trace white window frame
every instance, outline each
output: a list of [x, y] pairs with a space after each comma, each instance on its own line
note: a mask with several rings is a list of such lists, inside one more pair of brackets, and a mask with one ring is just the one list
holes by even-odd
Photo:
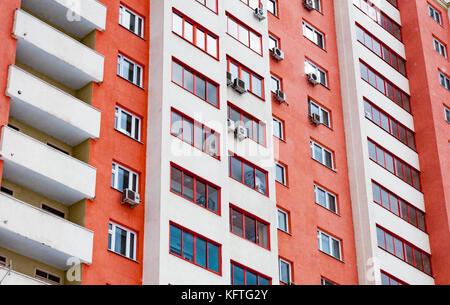
[[[312, 106], [318, 108], [318, 113], [320, 117], [320, 123], [330, 128], [331, 128], [331, 115], [330, 111], [329, 111], [313, 101], [314, 100], [308, 99], [309, 109], [309, 114], [311, 117], [313, 113], [312, 110]], [[324, 113], [326, 113], [328, 118], [328, 124], [326, 124], [324, 117]]]
[[268, 2], [270, 2], [274, 4], [273, 7], [274, 7], [274, 11], [273, 12], [269, 9], [270, 5], [268, 4], [267, 3], [268, 7], [267, 11], [274, 15], [274, 16], [278, 16], [278, 1], [276, 0], [268, 0]]
[[[122, 5], [120, 5], [119, 22], [119, 24], [123, 26], [133, 33], [142, 38], [143, 38], [144, 32], [144, 18], [135, 12]], [[128, 27], [131, 25], [124, 24], [123, 15], [125, 13], [129, 13], [129, 14], [134, 16], [135, 18], [135, 31], [133, 31]]]
[[[278, 229], [284, 232], [289, 233], [290, 233], [289, 226], [289, 213], [279, 208], [278, 209], [278, 215], [277, 213], [278, 219]], [[285, 230], [280, 227], [280, 223], [279, 218], [280, 220], [279, 214], [282, 214], [284, 219], [285, 225], [286, 230]]]
[[318, 12], [322, 12], [321, 4], [321, 0], [313, 0], [313, 5], [314, 9], [318, 11]]
[[[277, 90], [281, 90], [281, 80], [278, 78], [272, 75], [271, 76], [271, 91], [272, 93], [276, 93]], [[275, 91], [274, 92], [274, 88], [272, 88], [272, 84], [273, 80], [277, 85], [277, 87]]]
[[450, 109], [445, 106], [444, 107], [444, 111], [445, 119], [447, 122], [448, 123], [450, 124]]
[[[121, 77], [134, 84], [140, 87], [142, 87], [143, 79], [143, 67], [130, 59], [120, 54], [118, 56], [118, 69], [117, 74]], [[126, 61], [134, 66], [133, 71], [133, 77], [134, 81], [133, 82], [131, 81], [127, 78], [125, 76], [123, 64], [124, 61]], [[139, 78], [140, 82], [138, 83], [137, 79], [138, 80]]]
[[335, 283], [331, 282], [332, 281], [326, 279], [322, 277], [321, 280], [321, 284], [322, 286], [331, 285], [336, 285]]
[[[311, 147], [311, 155], [314, 160], [333, 170], [335, 169], [334, 164], [334, 154], [329, 150], [325, 148], [321, 145], [312, 140], [310, 141]], [[321, 148], [322, 154], [322, 161], [324, 162], [321, 162], [315, 158], [315, 152], [314, 145], [316, 145]], [[325, 164], [325, 152], [328, 152], [331, 156], [331, 167]]]
[[447, 50], [446, 46], [437, 39], [433, 37], [433, 46], [436, 51], [445, 58], [447, 58]]
[[[308, 39], [321, 48], [325, 50], [325, 34], [318, 30], [310, 24], [305, 21], [302, 21], [303, 35]], [[320, 37], [322, 42], [322, 46], [319, 45], [319, 37]]]
[[[111, 236], [111, 242], [108, 248], [108, 250], [133, 260], [136, 260], [136, 253], [137, 237], [137, 233], [131, 230], [117, 224], [113, 222], [109, 222], [108, 235], [108, 237]], [[115, 251], [115, 236], [116, 228], [118, 228], [127, 232], [126, 243], [126, 254], [124, 255]], [[133, 253], [130, 253], [130, 243], [131, 235], [134, 235], [134, 238]]]
[[439, 83], [445, 88], [450, 91], [450, 79], [445, 75], [441, 72], [439, 72]]
[[[338, 239], [320, 230], [317, 231], [318, 235], [317, 234], [318, 240], [319, 250], [339, 260], [342, 260], [342, 252], [341, 241]], [[323, 235], [327, 237], [328, 236], [330, 253], [325, 252], [322, 248], [322, 237]], [[334, 250], [334, 243], [331, 241], [337, 241], [339, 246], [339, 257], [335, 257], [333, 254]]]
[[[293, 283], [292, 282], [292, 267], [291, 263], [287, 261], [280, 258], [279, 259], [279, 274], [280, 282], [287, 284]], [[282, 281], [281, 270], [281, 265], [282, 263], [287, 265], [288, 267], [288, 282], [286, 282]]]
[[287, 179], [286, 166], [283, 165], [277, 162], [275, 164], [276, 169], [278, 167], [282, 169], [282, 173], [283, 177], [282, 176], [283, 181], [279, 181], [277, 175], [276, 176], [277, 169], [275, 172], [275, 180], [281, 184], [286, 186], [287, 184]]
[[[276, 137], [281, 140], [283, 140], [285, 139], [284, 130], [284, 122], [274, 117], [271, 118], [273, 119], [272, 121], [274, 125], [275, 123], [279, 125], [280, 133], [281, 138], [278, 135], [272, 134]], [[273, 132], [273, 127], [272, 130]]]
[[[126, 135], [135, 140], [140, 141], [142, 128], [141, 127], [141, 118], [129, 112], [118, 106], [116, 106], [115, 109], [115, 129], [120, 132]], [[122, 120], [121, 119], [121, 115], [124, 114], [131, 116], [132, 120], [131, 129], [130, 133], [124, 128], [121, 125]], [[134, 136], [136, 132], [136, 128], [138, 128], [138, 138], [135, 138]], [[136, 120], [138, 120], [137, 124]]]
[[[314, 72], [318, 75], [319, 79], [319, 83], [326, 87], [328, 86], [327, 73], [327, 72], [320, 68], [316, 65], [309, 61], [310, 60], [305, 59], [305, 73], [307, 74], [313, 72]], [[323, 82], [321, 79], [321, 75], [325, 75], [324, 76]]]
[[[317, 204], [336, 214], [338, 214], [338, 207], [337, 196], [334, 194], [315, 184], [314, 186], [315, 202]], [[321, 191], [325, 193], [325, 206], [320, 203], [319, 200], [319, 192]], [[334, 198], [335, 208], [337, 210], [332, 210], [330, 206], [329, 196], [331, 196]]]
[[[269, 48], [271, 44], [270, 45], [270, 41], [274, 42], [274, 46], [277, 48], [279, 48], [280, 42], [278, 38], [274, 37], [274, 36], [269, 34]], [[274, 48], [270, 48], [271, 51]]]
[[[428, 4], [428, 13], [431, 18], [441, 25], [442, 25], [442, 17], [440, 12], [435, 9], [435, 8]], [[438, 16], [438, 18], [435, 17]]]
[[[40, 268], [36, 268], [35, 271], [35, 278], [43, 281], [50, 284], [57, 285], [61, 285], [62, 281], [62, 279], [59, 275], [55, 275], [55, 274], [44, 270]], [[48, 278], [50, 275], [59, 279], [59, 282], [54, 281]], [[37, 271], [39, 271], [46, 274], [47, 276], [45, 278], [37, 274]]]
[[[125, 187], [124, 190], [127, 189], [131, 189], [131, 190], [135, 189], [135, 193], [139, 191], [139, 174], [127, 168], [126, 167], [115, 162], [113, 162], [112, 165], [112, 178], [111, 180], [112, 184], [111, 186], [115, 189], [119, 191], [121, 190], [118, 188], [119, 174], [119, 168], [120, 168], [125, 171], [129, 171], [129, 183], [128, 187]], [[136, 178], [136, 184], [134, 187], [133, 183], [134, 178], [133, 180], [134, 175]]]

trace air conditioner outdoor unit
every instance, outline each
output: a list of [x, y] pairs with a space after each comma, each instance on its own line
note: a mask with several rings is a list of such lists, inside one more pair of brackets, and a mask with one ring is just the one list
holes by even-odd
[[272, 50], [272, 57], [276, 59], [278, 61], [284, 60], [284, 53], [281, 49], [274, 47]]
[[315, 85], [319, 84], [319, 79], [317, 74], [313, 72], [311, 72], [307, 74], [307, 80], [312, 84], [315, 86]]
[[286, 102], [286, 94], [280, 90], [277, 90], [275, 94], [275, 96], [277, 100], [280, 104]]
[[303, 0], [303, 6], [309, 11], [311, 11], [315, 9], [314, 6], [313, 0]]
[[241, 141], [242, 141], [247, 138], [247, 132], [246, 128], [242, 126], [238, 126], [236, 129], [236, 137]]
[[255, 17], [259, 19], [260, 21], [265, 19], [266, 18], [265, 11], [263, 8], [263, 5], [261, 4], [260, 8], [255, 8], [254, 13]]
[[229, 119], [228, 118], [227, 125], [229, 134], [230, 133], [234, 133], [236, 130], [236, 126], [235, 122]]
[[122, 195], [121, 202], [123, 204], [129, 204], [131, 208], [133, 208], [140, 204], [140, 195], [136, 192], [130, 189], [125, 189]]
[[321, 118], [319, 114], [313, 113], [310, 117], [310, 119], [313, 124], [317, 126], [321, 124]]
[[229, 72], [227, 72], [227, 86], [231, 86], [233, 83], [232, 74]]
[[233, 88], [238, 92], [241, 94], [245, 93], [247, 91], [245, 87], [245, 82], [242, 80], [238, 78], [235, 78], [233, 82]]

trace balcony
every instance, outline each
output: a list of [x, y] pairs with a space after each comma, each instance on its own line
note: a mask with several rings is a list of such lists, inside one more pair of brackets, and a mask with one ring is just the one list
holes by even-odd
[[21, 69], [16, 66], [10, 66], [6, 96], [11, 97], [10, 115], [22, 122], [42, 131], [47, 134], [72, 146], [75, 146], [89, 138], [98, 138], [100, 133], [100, 126], [101, 112], [96, 109]]
[[95, 195], [96, 175], [96, 169], [85, 163], [78, 160], [8, 127], [4, 126], [1, 133], [0, 150], [1, 160], [4, 160], [3, 178], [28, 188], [33, 191], [69, 206], [83, 199], [88, 198], [92, 199]]
[[0, 267], [0, 285], [49, 285], [49, 284], [39, 280], [20, 273], [13, 270], [10, 271], [9, 269], [4, 267]]
[[14, 37], [18, 40], [17, 48], [16, 59], [39, 72], [56, 80], [74, 90], [78, 90], [91, 82], [101, 82], [103, 79], [104, 61], [104, 57], [85, 45], [52, 27], [22, 10], [18, 9], [15, 13], [15, 20], [13, 32]]
[[81, 263], [89, 264], [92, 262], [93, 240], [93, 232], [64, 219], [56, 216], [36, 207], [20, 201], [12, 197], [5, 194], [0, 194], [0, 244], [4, 247], [10, 250], [65, 271], [73, 265], [67, 265], [67, 260], [72, 257], [79, 259]]
[[64, 0], [22, 0], [22, 8], [30, 11], [42, 18], [59, 27], [65, 31], [74, 35], [79, 38], [83, 38], [93, 30], [97, 30], [104, 31], [106, 24], [106, 15], [107, 11], [106, 6], [95, 0], [74, 0], [70, 1]]

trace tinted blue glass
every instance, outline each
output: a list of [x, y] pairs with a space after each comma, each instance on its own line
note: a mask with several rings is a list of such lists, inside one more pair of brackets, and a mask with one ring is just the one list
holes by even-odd
[[170, 252], [177, 255], [181, 255], [181, 229], [178, 228], [172, 225], [170, 228]]
[[220, 261], [219, 254], [219, 247], [213, 244], [209, 243], [208, 244], [208, 269], [213, 270], [211, 271], [219, 272], [219, 263], [220, 265], [219, 259]]

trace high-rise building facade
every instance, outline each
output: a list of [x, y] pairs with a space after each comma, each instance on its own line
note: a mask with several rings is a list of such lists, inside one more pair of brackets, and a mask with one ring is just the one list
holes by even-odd
[[449, 172], [450, 75], [447, 46], [450, 39], [449, 4], [442, 0], [297, 0], [41, 0], [1, 1], [0, 114], [1, 121], [0, 154], [0, 284], [162, 284], [286, 285], [405, 284], [448, 284], [450, 280], [447, 253], [450, 247]]

